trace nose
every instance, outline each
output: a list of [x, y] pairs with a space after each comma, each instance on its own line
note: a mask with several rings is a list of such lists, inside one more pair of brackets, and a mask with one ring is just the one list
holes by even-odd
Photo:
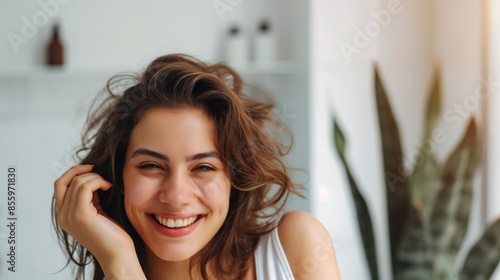
[[193, 192], [192, 183], [186, 171], [180, 169], [175, 170], [171, 170], [169, 175], [163, 184], [159, 194], [159, 198], [160, 202], [168, 204], [173, 207], [177, 208], [184, 205], [189, 204], [193, 196]]

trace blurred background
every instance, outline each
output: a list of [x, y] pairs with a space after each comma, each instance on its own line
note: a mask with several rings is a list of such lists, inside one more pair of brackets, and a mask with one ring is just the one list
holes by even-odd
[[[187, 53], [208, 62], [225, 61], [238, 70], [248, 84], [268, 92], [275, 99], [277, 116], [291, 128], [295, 138], [294, 150], [287, 160], [291, 166], [306, 170], [293, 175], [301, 182], [305, 182], [305, 199], [293, 198], [287, 208], [309, 211], [325, 225], [333, 239], [342, 279], [371, 279], [355, 208], [347, 177], [334, 147], [332, 118], [340, 124], [346, 138], [346, 156], [361, 193], [366, 201], [373, 223], [379, 279], [392, 279], [383, 158], [375, 95], [374, 64], [378, 67], [399, 128], [403, 155], [398, 161], [404, 170], [415, 167], [422, 146], [427, 98], [438, 68], [441, 76], [441, 114], [437, 121], [443, 141], [434, 144], [433, 151], [438, 162], [444, 162], [459, 142], [471, 117], [477, 119], [481, 152], [480, 162], [472, 177], [472, 204], [466, 233], [452, 270], [459, 271], [469, 251], [489, 224], [497, 220], [500, 214], [500, 144], [500, 100], [497, 95], [500, 88], [500, 0], [455, 1], [447, 0], [309, 0], [208, 0], [162, 1], [0, 0], [0, 187], [0, 279], [69, 279], [71, 271], [64, 268], [65, 258], [57, 243], [51, 224], [50, 211], [54, 180], [75, 163], [73, 153], [78, 144], [90, 101], [102, 88], [111, 76], [120, 72], [138, 72], [159, 55], [170, 53]], [[12, 234], [8, 227], [7, 180], [9, 166], [16, 168], [16, 272], [9, 271], [9, 238]], [[498, 267], [491, 279], [500, 279]], [[314, 267], [314, 262], [303, 265]]]

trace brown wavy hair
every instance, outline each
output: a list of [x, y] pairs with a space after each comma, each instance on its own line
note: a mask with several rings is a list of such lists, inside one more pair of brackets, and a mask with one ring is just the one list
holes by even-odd
[[[106, 214], [120, 224], [134, 240], [137, 255], [144, 270], [146, 261], [144, 243], [127, 218], [124, 208], [122, 172], [130, 133], [145, 112], [153, 108], [202, 108], [214, 123], [216, 128], [217, 146], [232, 186], [231, 190], [229, 210], [226, 220], [213, 238], [191, 262], [191, 267], [198, 263], [203, 279], [208, 279], [208, 270], [218, 279], [241, 278], [249, 268], [248, 261], [254, 252], [260, 236], [271, 231], [290, 193], [299, 194], [290, 178], [282, 157], [290, 152], [293, 139], [288, 129], [273, 116], [271, 102], [248, 97], [243, 91], [243, 80], [234, 70], [223, 64], [207, 64], [187, 55], [173, 54], [159, 57], [150, 64], [140, 76], [116, 76], [110, 79], [103, 94], [94, 99], [82, 139], [82, 145], [77, 154], [81, 164], [94, 164], [94, 171], [116, 186], [107, 192], [97, 191]], [[85, 266], [94, 264], [93, 279], [104, 279], [103, 270], [93, 255], [63, 230], [57, 223], [55, 203], [52, 207], [53, 222], [61, 245], [68, 255], [68, 264], [76, 263], [76, 279], [85, 279]], [[283, 131], [288, 138], [288, 143], [284, 144], [276, 139], [283, 137]]]

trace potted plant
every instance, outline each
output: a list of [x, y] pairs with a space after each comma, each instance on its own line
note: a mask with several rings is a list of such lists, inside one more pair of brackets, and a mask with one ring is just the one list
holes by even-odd
[[[427, 143], [427, 149], [422, 149], [419, 160], [409, 172], [404, 172], [402, 165], [403, 154], [398, 126], [377, 68], [375, 66], [375, 92], [380, 130], [384, 172], [391, 259], [393, 278], [398, 280], [417, 279], [489, 279], [500, 261], [500, 219], [496, 219], [487, 226], [482, 235], [468, 252], [465, 261], [457, 266], [457, 255], [461, 247], [468, 228], [472, 199], [473, 179], [480, 161], [479, 138], [475, 119], [471, 117], [461, 140], [444, 163], [438, 162], [432, 148], [433, 141], [428, 141], [435, 136], [437, 121], [441, 113], [441, 93], [439, 73], [435, 75], [433, 86], [428, 96], [423, 143]], [[372, 280], [379, 279], [375, 237], [369, 208], [352, 174], [346, 155], [346, 141], [338, 123], [334, 119], [334, 144], [345, 171], [354, 202], [361, 238]], [[454, 270], [455, 266], [461, 269]]]

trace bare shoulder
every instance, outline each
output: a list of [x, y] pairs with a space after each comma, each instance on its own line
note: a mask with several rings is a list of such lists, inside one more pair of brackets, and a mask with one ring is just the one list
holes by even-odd
[[328, 232], [322, 224], [318, 220], [308, 213], [303, 211], [291, 211], [286, 213], [282, 216], [278, 225], [279, 237], [286, 237], [286, 235], [303, 234], [312, 234], [316, 237], [321, 236], [329, 236]]
[[332, 243], [329, 233], [319, 221], [308, 213], [301, 211], [292, 211], [283, 215], [278, 225], [278, 235], [288, 261], [296, 279], [340, 279], [338, 268]]

